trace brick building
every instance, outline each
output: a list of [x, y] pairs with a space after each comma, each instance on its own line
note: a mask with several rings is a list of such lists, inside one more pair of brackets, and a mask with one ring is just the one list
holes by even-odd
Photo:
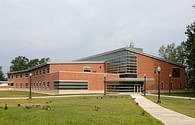
[[[11, 72], [8, 73], [8, 84], [14, 88], [19, 89], [28, 90], [30, 86], [29, 82], [30, 78], [29, 74], [32, 73], [31, 81], [32, 91], [51, 93], [56, 94], [81, 93], [103, 93], [105, 89], [108, 92], [141, 92], [145, 88], [148, 92], [151, 91], [152, 92], [157, 90], [158, 86], [158, 74], [157, 67], [161, 67], [160, 76], [160, 85], [161, 91], [166, 91], [170, 88], [174, 91], [180, 91], [184, 90], [184, 72], [185, 68], [183, 65], [179, 64], [156, 57], [142, 52], [143, 50], [140, 48], [135, 48], [132, 44], [130, 47], [126, 47], [84, 58], [76, 60], [72, 62], [48, 62], [23, 71]], [[168, 76], [171, 74], [171, 77]]]

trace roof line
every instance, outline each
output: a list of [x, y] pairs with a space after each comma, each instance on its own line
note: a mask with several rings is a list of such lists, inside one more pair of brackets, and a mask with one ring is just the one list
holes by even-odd
[[128, 47], [123, 48], [125, 47], [121, 48], [109, 51], [98, 54], [93, 55], [91, 56], [85, 57], [75, 60], [76, 61], [80, 61], [90, 58], [92, 58], [100, 56], [107, 54], [109, 54], [121, 51], [125, 49], [126, 48]]
[[80, 61], [85, 60], [91, 58], [93, 58], [101, 56], [108, 54], [110, 54], [124, 50], [130, 51], [134, 53], [143, 55], [149, 57], [162, 61], [172, 64], [177, 65], [182, 67], [186, 67], [185, 66], [179, 63], [174, 62], [169, 60], [166, 60], [162, 58], [148, 54], [142, 52], [132, 48], [126, 47], [122, 47], [124, 48], [121, 48], [105, 52], [98, 54], [97, 54], [90, 56], [82, 58], [81, 58], [75, 61]]
[[49, 62], [43, 63], [39, 65], [34, 66], [34, 67], [23, 70], [11, 72], [6, 72], [9, 73], [18, 73], [25, 72], [38, 68], [48, 64], [78, 64], [89, 63], [93, 64], [98, 63], [105, 63], [105, 61], [72, 61], [68, 62]]
[[171, 64], [178, 65], [178, 66], [185, 67], [185, 66], [179, 63], [178, 63], [168, 60], [155, 56], [145, 53], [138, 51], [135, 50], [130, 48], [125, 48], [126, 50], [134, 52], [138, 54], [139, 54], [153, 58], [158, 60], [166, 62]]

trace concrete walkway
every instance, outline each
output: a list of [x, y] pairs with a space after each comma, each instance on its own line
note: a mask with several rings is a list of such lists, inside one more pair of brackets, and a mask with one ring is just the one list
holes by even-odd
[[[32, 97], [33, 99], [46, 98], [55, 98], [68, 97], [75, 97], [88, 96], [103, 96], [101, 95], [97, 95], [99, 94], [95, 95], [71, 95], [57, 96], [44, 96]], [[5, 100], [14, 100], [17, 99], [15, 100], [20, 99], [29, 99], [29, 97], [2, 97], [4, 98], [0, 98], [0, 99]]]
[[161, 121], [166, 125], [195, 125], [195, 119], [179, 113], [173, 111], [165, 108], [147, 99], [139, 94], [135, 93], [131, 93], [132, 98], [135, 98], [135, 101], [139, 103], [139, 104], [143, 109], [154, 117]]
[[[160, 96], [162, 97], [175, 98], [190, 99], [195, 100], [195, 98], [189, 97], [176, 96], [172, 96], [164, 95], [161, 94]], [[156, 94], [146, 94], [148, 95], [155, 96], [159, 96]]]

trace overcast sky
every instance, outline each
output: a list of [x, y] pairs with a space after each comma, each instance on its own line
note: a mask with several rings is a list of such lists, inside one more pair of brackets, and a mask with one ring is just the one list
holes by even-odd
[[161, 45], [166, 45], [173, 42], [175, 42], [177, 46], [181, 41], [186, 40], [186, 36], [184, 33], [186, 29], [186, 26], [195, 21], [195, 10], [192, 6], [195, 4], [195, 0], [0, 0], [0, 66], [2, 66], [5, 73], [9, 70], [11, 60], [18, 56], [25, 56], [31, 59], [33, 58], [50, 57], [51, 61], [69, 61], [83, 57], [127, 46], [130, 42], [134, 42], [135, 46], [143, 48], [146, 53], [154, 55], [158, 55], [158, 50]]

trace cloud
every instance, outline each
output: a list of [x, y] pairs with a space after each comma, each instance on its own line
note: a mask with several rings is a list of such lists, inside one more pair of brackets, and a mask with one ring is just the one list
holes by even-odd
[[184, 33], [187, 25], [191, 24], [195, 20], [194, 15], [195, 11], [192, 7], [194, 0], [185, 1], [187, 0], [146, 0], [148, 1], [142, 0], [97, 0], [47, 0], [0, 0], [0, 42], [1, 46], [0, 53], [1, 60], [0, 63], [3, 67], [5, 72], [8, 71], [11, 59], [17, 56], [22, 55], [32, 58], [50, 57], [52, 61], [62, 61], [73, 60], [79, 58], [122, 47], [129, 45], [129, 42], [134, 41], [135, 46], [144, 48], [145, 52], [156, 55], [158, 54], [158, 50], [161, 45], [170, 43], [175, 41], [177, 45], [186, 38]]

